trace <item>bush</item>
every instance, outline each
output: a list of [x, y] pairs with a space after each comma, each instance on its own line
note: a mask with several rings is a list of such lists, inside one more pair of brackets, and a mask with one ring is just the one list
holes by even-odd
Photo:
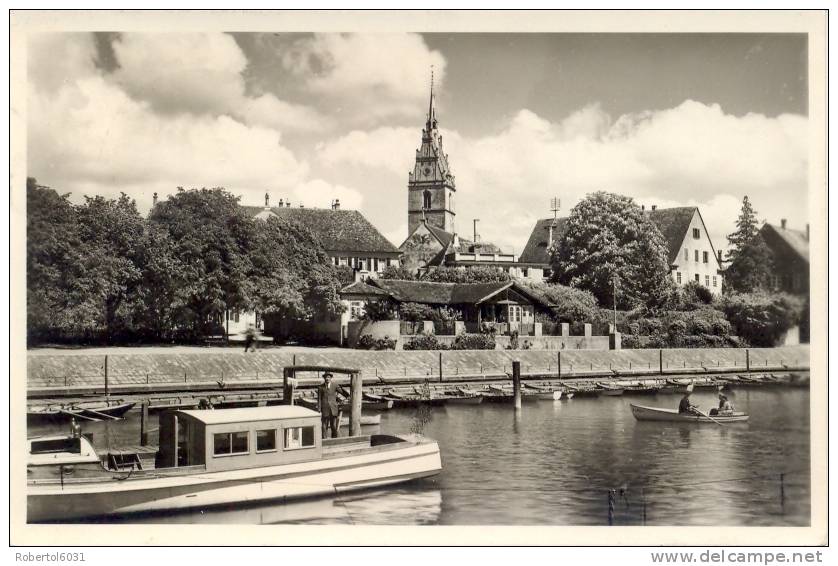
[[713, 301], [713, 296], [710, 290], [695, 281], [690, 281], [678, 290], [677, 299], [677, 309], [683, 311], [690, 311], [698, 309], [711, 304]]
[[444, 343], [438, 340], [436, 336], [432, 334], [423, 334], [415, 337], [403, 345], [403, 350], [449, 350], [448, 346]]
[[494, 350], [496, 345], [494, 334], [483, 333], [478, 334], [461, 334], [456, 337], [451, 347], [452, 350]]
[[599, 308], [594, 295], [587, 291], [561, 285], [536, 282], [528, 280], [520, 280], [516, 283], [533, 295], [553, 306], [550, 318], [557, 323], [593, 322]]
[[771, 295], [762, 293], [745, 294], [736, 293], [724, 297], [721, 302], [721, 306], [737, 335], [749, 345], [759, 347], [772, 347], [777, 345], [788, 330], [798, 322], [800, 310], [800, 301], [784, 294]]
[[396, 340], [392, 339], [387, 336], [377, 339], [370, 335], [366, 334], [361, 336], [356, 344], [356, 349], [375, 350], [394, 350], [396, 346]]

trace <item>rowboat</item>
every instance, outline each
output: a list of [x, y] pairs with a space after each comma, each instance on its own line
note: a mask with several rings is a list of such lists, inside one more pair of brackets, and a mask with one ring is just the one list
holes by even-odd
[[597, 382], [596, 384], [599, 389], [600, 387], [600, 394], [604, 396], [619, 396], [624, 394], [624, 388], [615, 387], [611, 385], [604, 382]]
[[[360, 421], [361, 419], [361, 426], [376, 426], [380, 425], [381, 419], [380, 413], [375, 415], [362, 415]], [[350, 419], [346, 417], [342, 417], [339, 423], [340, 427], [348, 427], [350, 423]]]
[[631, 409], [634, 416], [638, 421], [652, 421], [685, 422], [710, 423], [714, 421], [723, 423], [732, 422], [743, 422], [749, 420], [749, 414], [741, 412], [735, 412], [729, 415], [714, 415], [710, 417], [689, 413], [679, 413], [678, 410], [672, 409], [649, 407], [631, 404]]
[[582, 388], [569, 385], [566, 385], [568, 391], [565, 397], [569, 399], [574, 397], [574, 396], [579, 398], [586, 397], [598, 397], [602, 390], [594, 388]]
[[63, 421], [75, 418], [81, 421], [92, 421], [117, 420], [123, 418], [126, 413], [134, 407], [136, 403], [126, 403], [121, 401], [94, 401], [64, 404], [52, 404], [30, 407], [27, 411], [27, 421], [49, 420], [54, 421]]
[[532, 397], [543, 400], [560, 400], [563, 394], [561, 390], [554, 391], [545, 387], [540, 387], [528, 384], [523, 384], [522, 391], [522, 396]]
[[236, 503], [317, 497], [393, 484], [435, 475], [442, 471], [438, 442], [416, 435], [392, 435], [380, 434], [321, 439], [321, 414], [297, 405], [282, 405], [232, 409], [168, 411], [160, 415], [159, 447], [154, 458], [121, 460], [116, 467], [112, 458], [100, 456], [85, 436], [55, 436], [30, 439], [27, 467], [27, 521], [32, 522], [54, 521], [226, 505]]
[[446, 398], [446, 404], [460, 404], [475, 405], [483, 402], [483, 395], [470, 389], [457, 388], [456, 392]]

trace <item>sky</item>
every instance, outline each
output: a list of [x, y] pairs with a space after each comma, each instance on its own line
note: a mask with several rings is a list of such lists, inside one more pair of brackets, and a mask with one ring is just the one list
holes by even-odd
[[744, 195], [749, 197], [761, 220], [803, 229], [808, 221], [807, 192], [808, 143], [806, 35], [794, 34], [503, 34], [47, 33], [31, 35], [28, 43], [27, 174], [82, 203], [84, 195], [132, 196], [145, 214], [156, 191], [162, 200], [180, 188], [223, 186], [250, 205], [290, 199], [294, 206], [327, 207], [337, 197], [344, 208], [358, 208], [397, 247], [407, 235], [407, 182], [424, 125], [433, 68], [437, 116], [457, 189], [457, 230], [470, 238], [475, 217], [482, 240], [499, 244], [505, 252], [520, 253], [537, 219], [551, 216], [550, 198], [559, 197], [563, 216], [590, 191], [605, 190], [626, 195], [647, 206], [699, 206], [716, 249], [725, 249]]

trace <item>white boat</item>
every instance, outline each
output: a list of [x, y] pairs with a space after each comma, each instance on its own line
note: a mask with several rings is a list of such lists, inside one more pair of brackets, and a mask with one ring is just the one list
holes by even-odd
[[332, 495], [336, 493], [398, 483], [437, 474], [442, 470], [439, 448], [435, 441], [416, 435], [369, 435], [321, 440], [320, 414], [303, 407], [282, 405], [276, 406], [214, 410], [186, 410], [163, 413], [160, 417], [160, 445], [152, 468], [147, 467], [139, 460], [120, 461], [97, 454], [87, 437], [54, 436], [29, 440], [27, 504], [29, 522], [54, 521], [119, 514], [171, 510], [227, 504]]
[[691, 413], [681, 413], [677, 410], [664, 408], [642, 406], [631, 404], [631, 409], [634, 417], [639, 421], [691, 422], [704, 423], [719, 422], [723, 423], [732, 422], [743, 422], [749, 420], [749, 414], [741, 412], [735, 412], [728, 414], [709, 416]]

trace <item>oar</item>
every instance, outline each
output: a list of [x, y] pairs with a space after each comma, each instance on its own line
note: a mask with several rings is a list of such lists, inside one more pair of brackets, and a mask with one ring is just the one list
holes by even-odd
[[89, 417], [82, 414], [67, 410], [61, 409], [60, 408], [56, 410], [61, 413], [71, 415], [71, 416], [91, 421], [96, 422], [101, 422], [101, 420], [96, 418]]
[[82, 410], [92, 413], [97, 416], [102, 417], [106, 419], [117, 420], [121, 420], [117, 417], [91, 409], [87, 408], [86, 408]]
[[709, 415], [705, 413], [696, 408], [694, 408], [695, 411], [701, 415], [709, 419], [720, 426], [725, 426], [721, 422], [715, 419]]

